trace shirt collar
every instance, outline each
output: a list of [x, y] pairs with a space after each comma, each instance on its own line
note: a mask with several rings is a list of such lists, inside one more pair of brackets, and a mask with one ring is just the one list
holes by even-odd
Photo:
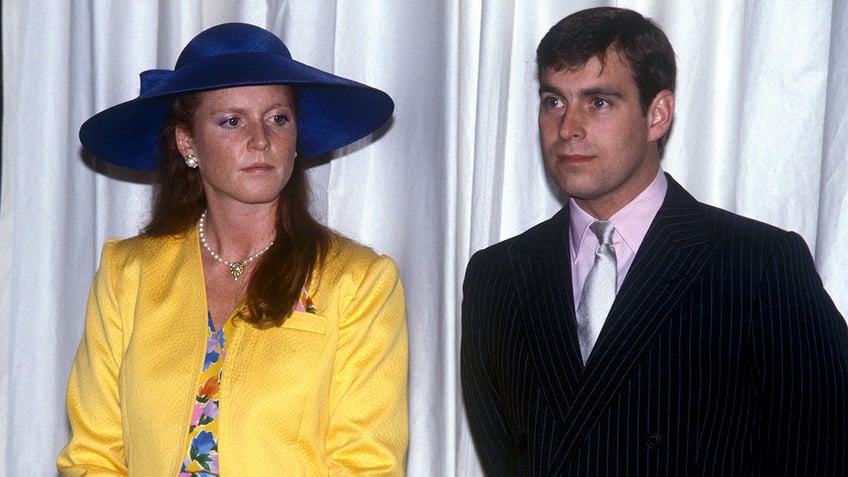
[[[625, 243], [635, 254], [644, 238], [665, 197], [668, 185], [667, 179], [662, 169], [660, 169], [651, 184], [634, 199], [613, 215], [609, 220], [614, 226], [617, 233]], [[592, 234], [589, 227], [596, 219], [580, 208], [573, 198], [569, 200], [570, 212], [570, 227], [571, 257], [573, 261], [585, 237]]]

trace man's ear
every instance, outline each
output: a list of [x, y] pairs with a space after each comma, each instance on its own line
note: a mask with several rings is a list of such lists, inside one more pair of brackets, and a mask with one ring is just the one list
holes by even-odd
[[193, 142], [190, 134], [185, 128], [181, 126], [177, 126], [175, 129], [175, 138], [177, 147], [180, 153], [183, 157], [187, 156], [192, 155], [196, 156], [193, 146]]
[[669, 130], [672, 123], [675, 103], [673, 93], [668, 90], [663, 90], [656, 95], [650, 105], [647, 112], [648, 126], [648, 142], [655, 142], [662, 138]]

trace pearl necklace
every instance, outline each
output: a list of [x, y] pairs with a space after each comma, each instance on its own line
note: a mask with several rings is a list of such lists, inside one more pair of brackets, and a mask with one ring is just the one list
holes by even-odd
[[240, 276], [244, 273], [246, 265], [266, 252], [275, 242], [272, 241], [259, 251], [240, 261], [230, 262], [219, 256], [210, 246], [206, 241], [204, 228], [207, 211], [204, 211], [199, 219], [198, 224], [200, 242], [203, 246], [215, 260], [227, 266], [234, 281], [238, 280]]

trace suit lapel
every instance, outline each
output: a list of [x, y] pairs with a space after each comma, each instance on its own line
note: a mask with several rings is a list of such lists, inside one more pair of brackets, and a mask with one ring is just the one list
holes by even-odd
[[568, 412], [571, 403], [580, 386], [583, 369], [577, 336], [572, 292], [568, 232], [569, 217], [568, 208], [564, 207], [557, 215], [527, 232], [525, 240], [517, 241], [509, 251], [511, 262], [516, 275], [517, 293], [523, 304], [519, 312], [526, 326], [531, 358], [538, 373], [543, 392], [551, 406], [555, 407], [559, 416], [564, 417]]
[[581, 378], [579, 387], [562, 421], [565, 431], [559, 448], [552, 457], [553, 469], [562, 465], [581, 444], [607, 407], [619, 388], [658, 330], [671, 318], [670, 314], [706, 262], [713, 249], [706, 234], [702, 206], [669, 176], [669, 185], [665, 200], [647, 233], [612, 307]]

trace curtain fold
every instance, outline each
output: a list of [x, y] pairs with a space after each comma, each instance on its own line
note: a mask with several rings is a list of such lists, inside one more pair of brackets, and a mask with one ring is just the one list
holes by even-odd
[[518, 233], [555, 213], [562, 201], [544, 173], [538, 141], [535, 47], [554, 22], [577, 9], [604, 4], [634, 8], [655, 19], [668, 34], [677, 53], [679, 73], [675, 122], [662, 164], [700, 200], [799, 232], [809, 244], [825, 284], [843, 314], [848, 312], [848, 184], [848, 59], [848, 5], [837, 0], [799, 2], [634, 0], [610, 2], [415, 0], [341, 2], [301, 0], [195, 0], [147, 2], [27, 0], [2, 2], [3, 70], [2, 185], [0, 189], [0, 427], [0, 475], [55, 475], [54, 457], [67, 439], [64, 393], [68, 370], [81, 334], [87, 293], [104, 239], [136, 235], [149, 216], [151, 176], [111, 166], [84, 154], [76, 136], [80, 124], [95, 112], [138, 95], [138, 73], [149, 68], [172, 68], [182, 46], [201, 29], [227, 21], [244, 21], [265, 27], [280, 35], [298, 60], [385, 89], [397, 103], [391, 125], [309, 170], [316, 216], [337, 230], [396, 259], [406, 289], [410, 339], [410, 476], [482, 476], [464, 418], [458, 369], [461, 288], [466, 262], [474, 251]]
[[825, 104], [824, 133], [822, 138], [823, 150], [821, 165], [821, 180], [815, 249], [816, 264], [825, 283], [843, 314], [848, 314], [848, 267], [845, 262], [848, 257], [848, 176], [848, 92], [848, 58], [845, 54], [848, 48], [848, 3], [833, 1], [831, 17], [828, 71], [828, 77]]

